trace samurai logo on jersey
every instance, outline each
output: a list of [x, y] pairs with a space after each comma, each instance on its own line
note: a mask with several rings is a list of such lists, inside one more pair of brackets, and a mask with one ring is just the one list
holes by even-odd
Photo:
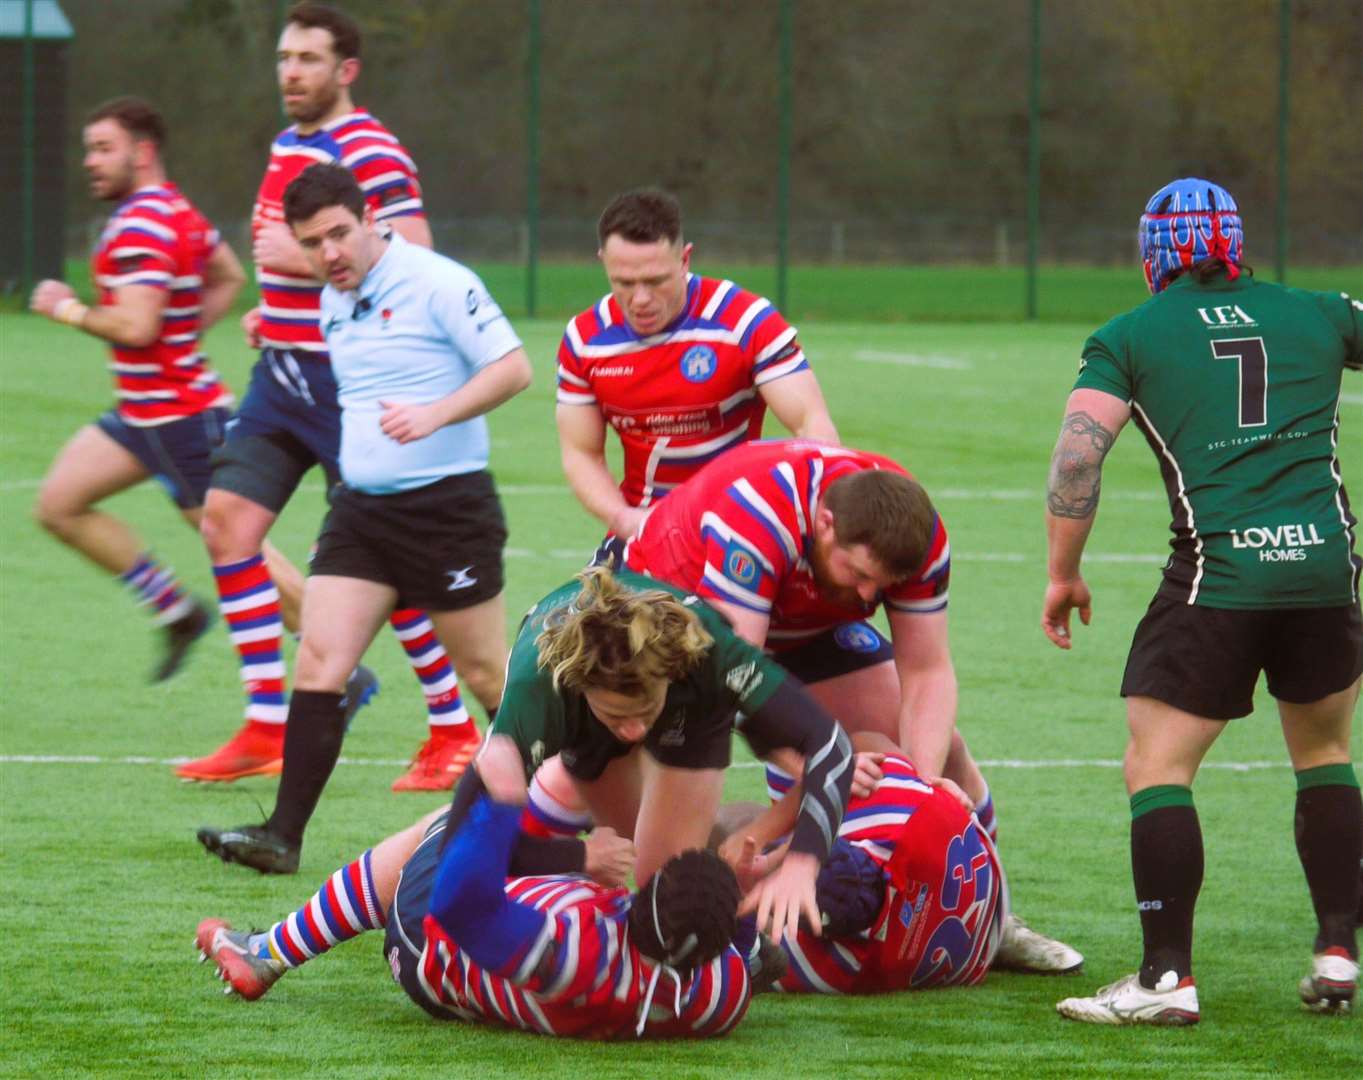
[[1205, 325], [1212, 328], [1234, 328], [1257, 327], [1258, 323], [1239, 305], [1223, 305], [1225, 306], [1201, 307], [1197, 309], [1202, 320]]
[[1304, 548], [1324, 544], [1325, 540], [1319, 536], [1315, 523], [1304, 525], [1296, 523], [1274, 526], [1248, 527], [1242, 531], [1230, 529], [1233, 549], [1256, 549], [1261, 562], [1303, 561], [1309, 556]]

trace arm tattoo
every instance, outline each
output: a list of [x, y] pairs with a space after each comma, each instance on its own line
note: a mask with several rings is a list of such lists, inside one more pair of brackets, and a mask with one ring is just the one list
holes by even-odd
[[1051, 462], [1047, 500], [1049, 511], [1056, 516], [1080, 519], [1092, 516], [1098, 506], [1102, 464], [1115, 439], [1114, 434], [1086, 412], [1078, 411], [1066, 415]]

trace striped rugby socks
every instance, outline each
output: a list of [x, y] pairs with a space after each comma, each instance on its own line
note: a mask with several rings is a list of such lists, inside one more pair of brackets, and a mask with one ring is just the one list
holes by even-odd
[[436, 635], [433, 624], [424, 611], [413, 609], [403, 609], [393, 612], [389, 622], [398, 638], [421, 685], [427, 702], [428, 722], [431, 735], [463, 735], [465, 731], [475, 730], [462, 700], [457, 678], [446, 652]]
[[268, 573], [263, 555], [258, 554], [246, 560], [212, 567], [222, 613], [227, 624], [231, 640], [239, 656], [241, 681], [246, 694], [245, 719], [253, 726], [278, 731], [287, 720], [288, 708], [285, 698], [285, 668], [282, 656], [283, 626], [278, 592]]
[[181, 586], [173, 571], [160, 565], [149, 552], [143, 552], [137, 559], [133, 567], [118, 577], [135, 594], [141, 603], [151, 609], [155, 623], [160, 626], [173, 622], [188, 613], [192, 606], [192, 602]]
[[263, 933], [253, 935], [249, 941], [253, 955], [276, 960], [288, 968], [294, 968], [369, 930], [384, 928], [387, 917], [377, 904], [371, 867], [372, 848], [349, 864], [337, 870], [304, 905]]

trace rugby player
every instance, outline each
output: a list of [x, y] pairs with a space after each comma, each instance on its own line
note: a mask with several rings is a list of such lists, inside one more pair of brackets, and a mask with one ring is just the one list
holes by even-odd
[[1312, 966], [1298, 988], [1304, 1004], [1321, 1012], [1348, 1009], [1355, 995], [1359, 969], [1355, 927], [1363, 837], [1363, 805], [1349, 749], [1363, 663], [1354, 526], [1336, 455], [1341, 372], [1363, 367], [1363, 304], [1342, 293], [1311, 292], [1258, 282], [1243, 261], [1243, 226], [1231, 194], [1206, 179], [1176, 179], [1151, 196], [1138, 229], [1150, 301], [1108, 323], [1088, 339], [1051, 463], [1048, 490], [1049, 579], [1040, 622], [1049, 640], [1070, 649], [1072, 611], [1087, 625], [1093, 604], [1080, 561], [1097, 510], [1104, 459], [1129, 419], [1134, 419], [1159, 461], [1172, 513], [1172, 552], [1159, 588], [1135, 633], [1121, 686], [1130, 727], [1124, 774], [1130, 799], [1132, 868], [1144, 943], [1140, 969], [1087, 997], [1067, 998], [1056, 1007], [1066, 1017], [1095, 1023], [1188, 1025], [1201, 1018], [1191, 961], [1193, 917], [1204, 868], [1202, 836], [1190, 786], [1204, 756], [1230, 719], [1248, 716], [1260, 671], [1275, 700], [1296, 778], [1295, 839], [1318, 922]]
[[[851, 797], [834, 849], [817, 883], [817, 900], [824, 922], [818, 935], [806, 924], [780, 941], [788, 963], [775, 988], [785, 991], [854, 994], [976, 985], [984, 978], [1000, 947], [1007, 914], [1007, 890], [1002, 868], [990, 838], [973, 814], [967, 796], [948, 779], [929, 784], [887, 738], [865, 732], [854, 739], [857, 750], [873, 749], [880, 775], [871, 793]], [[752, 820], [733, 829], [718, 851], [735, 867], [789, 832], [794, 806], [795, 789]], [[726, 806], [725, 811], [742, 811], [742, 806]], [[768, 859], [781, 857], [779, 847]]]
[[[432, 242], [415, 165], [404, 147], [378, 120], [352, 103], [351, 88], [360, 73], [361, 35], [352, 18], [326, 4], [302, 3], [289, 10], [275, 57], [284, 110], [294, 123], [275, 138], [253, 211], [253, 252], [262, 301], [242, 318], [248, 344], [262, 351], [244, 398], [216, 460], [201, 529], [214, 566], [221, 607], [238, 654], [247, 701], [244, 724], [227, 743], [208, 756], [177, 766], [176, 775], [195, 781], [223, 781], [281, 771], [287, 711], [281, 643], [285, 622], [296, 623], [303, 581], [299, 572], [264, 542], [267, 532], [312, 466], [320, 464], [329, 489], [337, 482], [340, 420], [335, 381], [318, 318], [322, 285], [284, 220], [282, 205], [286, 186], [314, 162], [334, 161], [353, 171], [375, 216], [407, 241], [430, 249]], [[478, 746], [478, 733], [465, 708], [446, 651], [423, 611], [403, 607], [389, 616], [428, 701], [428, 736], [394, 790], [449, 789]], [[469, 671], [467, 684], [487, 710], [496, 708], [500, 679]], [[347, 691], [352, 712], [374, 690], [373, 675], [359, 668]]]
[[[598, 224], [599, 254], [611, 293], [570, 321], [559, 348], [556, 416], [564, 473], [583, 506], [605, 524], [609, 537], [627, 538], [634, 532], [647, 507], [724, 450], [760, 436], [767, 407], [795, 435], [835, 443], [839, 440], [816, 378], [791, 326], [769, 302], [731, 283], [690, 273], [693, 245], [683, 240], [680, 206], [674, 196], [653, 188], [618, 195], [604, 210]], [[614, 428], [624, 451], [623, 476], [618, 486], [605, 460], [606, 427]]]
[[[541, 764], [555, 756], [595, 820], [634, 840], [637, 847], [636, 881], [645, 881], [673, 854], [706, 844], [716, 817], [735, 728], [760, 757], [794, 751], [803, 771], [804, 787], [789, 856], [776, 872], [763, 878], [744, 901], [759, 911], [759, 924], [794, 927], [801, 914], [818, 925], [813, 885], [841, 821], [854, 773], [849, 741], [831, 717], [778, 665], [734, 633], [719, 614], [692, 596], [635, 575], [596, 567], [548, 595], [528, 613], [512, 649], [504, 702], [489, 730], [488, 744], [511, 747], [506, 756], [517, 763], [516, 775], [498, 778], [523, 803], [526, 783]], [[568, 840], [533, 843], [527, 838], [518, 844], [515, 873], [581, 869], [580, 843]], [[479, 795], [488, 769], [464, 776], [454, 794], [455, 823]]]
[[92, 276], [100, 297], [94, 305], [83, 304], [68, 285], [51, 279], [38, 283], [30, 300], [32, 311], [110, 343], [117, 405], [80, 431], [60, 451], [42, 482], [35, 508], [36, 518], [52, 535], [125, 583], [150, 611], [164, 635], [164, 649], [152, 680], [171, 678], [212, 620], [211, 612], [185, 591], [170, 568], [161, 565], [127, 524], [98, 506], [104, 499], [154, 477], [159, 479], [191, 527], [199, 528], [211, 468], [210, 453], [221, 441], [232, 397], [200, 350], [200, 335], [226, 312], [245, 280], [240, 264], [214, 228], [167, 177], [161, 155], [168, 131], [154, 106], [136, 97], [120, 97], [102, 104], [88, 116], [84, 129], [84, 165], [94, 197], [116, 205], [92, 258]]
[[[946, 776], [966, 791], [991, 837], [996, 826], [989, 790], [956, 726], [957, 684], [948, 643], [947, 607], [950, 560], [947, 532], [924, 490], [898, 464], [872, 453], [797, 440], [748, 444], [728, 451], [651, 509], [623, 554], [627, 568], [693, 592], [721, 612], [745, 641], [770, 649], [781, 666], [796, 675], [848, 732], [875, 731], [893, 741], [926, 776]], [[1050, 974], [1075, 971], [1083, 957], [1065, 944], [1041, 936], [1010, 915], [997, 965]], [[774, 798], [788, 789], [793, 779], [769, 763], [768, 776]], [[884, 602], [891, 634], [889, 641], [868, 620]]]
[[532, 368], [519, 339], [477, 276], [461, 265], [412, 243], [378, 223], [355, 176], [341, 164], [315, 164], [290, 184], [283, 211], [317, 277], [328, 281], [322, 295], [322, 326], [331, 354], [341, 408], [340, 474], [308, 578], [294, 693], [290, 702], [281, 779], [274, 812], [263, 827], [199, 830], [200, 842], [224, 859], [276, 874], [295, 872], [305, 826], [335, 765], [345, 730], [344, 683], [383, 622], [396, 607], [423, 606], [448, 649], [494, 705], [500, 701], [506, 658], [502, 552], [506, 537], [505, 520], [488, 465], [489, 435], [484, 415], [529, 385]]
[[[447, 844], [449, 810], [443, 809], [383, 842], [332, 875], [307, 903], [263, 933], [236, 932], [222, 919], [204, 919], [195, 936], [202, 959], [212, 959], [229, 991], [258, 1000], [285, 972], [368, 930], [386, 928], [384, 953], [394, 978], [416, 1003], [437, 1019], [474, 1021], [550, 1035], [603, 1039], [641, 1037], [707, 1037], [725, 1035], [742, 1019], [750, 1000], [747, 955], [755, 937], [751, 920], [738, 920], [739, 885], [732, 870], [718, 856], [699, 850], [677, 854], [635, 894], [574, 875], [506, 878], [522, 807], [481, 796]], [[631, 846], [605, 831], [609, 855], [601, 865], [618, 884], [629, 868]]]

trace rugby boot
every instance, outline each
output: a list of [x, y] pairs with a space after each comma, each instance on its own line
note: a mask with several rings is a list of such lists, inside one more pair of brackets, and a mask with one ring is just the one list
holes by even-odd
[[396, 792], [411, 791], [432, 791], [451, 790], [479, 749], [481, 739], [473, 724], [461, 725], [456, 734], [434, 733], [419, 748], [407, 771], [393, 783], [392, 790]]
[[1061, 1015], [1071, 1019], [1095, 1024], [1122, 1025], [1188, 1026], [1196, 1024], [1201, 1017], [1194, 980], [1190, 975], [1180, 980], [1173, 970], [1164, 973], [1154, 989], [1147, 989], [1140, 984], [1138, 974], [1132, 974], [1101, 988], [1095, 996], [1067, 998], [1057, 1003], [1056, 1008]]
[[1031, 929], [1018, 916], [1010, 913], [1005, 921], [999, 949], [991, 966], [995, 969], [1034, 974], [1064, 974], [1077, 973], [1082, 967], [1083, 955], [1060, 940], [1049, 938]]
[[1351, 1012], [1359, 978], [1360, 964], [1350, 957], [1344, 948], [1333, 947], [1314, 955], [1312, 970], [1299, 984], [1299, 994], [1306, 1008], [1319, 1012], [1346, 1013]]
[[161, 661], [153, 671], [151, 681], [157, 683], [170, 679], [181, 669], [192, 648], [211, 626], [214, 620], [214, 613], [194, 598], [190, 598], [190, 608], [185, 614], [163, 626], [164, 650]]
[[230, 828], [201, 827], [195, 835], [207, 851], [219, 857], [224, 863], [234, 863], [249, 867], [263, 874], [292, 874], [297, 872], [301, 846], [292, 844], [271, 832], [266, 826], [249, 825]]
[[287, 970], [283, 964], [273, 958], [259, 957], [252, 953], [249, 943], [249, 932], [233, 930], [225, 920], [210, 918], [202, 921], [196, 931], [195, 944], [200, 954], [200, 962], [211, 960], [215, 963], [219, 978], [228, 984], [224, 992], [229, 995], [235, 993], [247, 1000], [255, 1000], [263, 996]]
[[264, 724], [254, 721], [247, 721], [228, 742], [208, 756], [183, 763], [175, 767], [175, 774], [184, 780], [202, 782], [228, 782], [255, 775], [278, 775], [283, 767], [285, 724]]
[[363, 665], [357, 665], [346, 682], [342, 704], [344, 711], [344, 730], [348, 732], [352, 721], [361, 708], [368, 704], [379, 693], [380, 685], [378, 677], [372, 670]]

